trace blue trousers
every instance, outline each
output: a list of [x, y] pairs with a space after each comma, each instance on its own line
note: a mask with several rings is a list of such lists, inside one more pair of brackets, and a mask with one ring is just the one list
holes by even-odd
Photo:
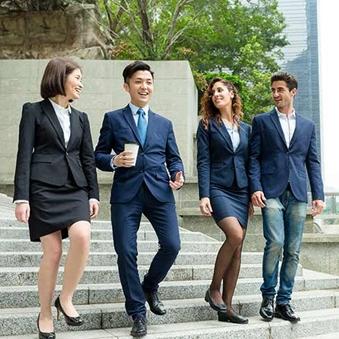
[[[138, 193], [132, 200], [127, 203], [115, 203], [111, 204], [111, 215], [113, 234], [114, 247], [118, 257], [118, 263], [119, 275], [126, 301], [125, 305], [127, 313], [134, 318], [137, 316], [146, 316], [145, 300], [143, 290], [151, 292], [157, 291], [160, 282], [164, 279], [175, 260], [180, 249], [180, 239], [176, 211], [174, 203], [163, 203], [156, 200], [145, 185], [142, 185]], [[140, 280], [137, 265], [137, 232], [139, 228], [142, 213], [146, 216], [151, 223], [157, 235], [159, 244], [159, 248], [142, 282]]]
[[263, 282], [261, 289], [263, 297], [274, 298], [276, 293], [276, 288], [278, 281], [278, 273], [279, 261], [282, 256], [282, 263], [280, 271], [280, 281], [276, 301], [277, 304], [286, 304], [290, 301], [299, 260], [299, 256], [306, 214], [307, 203], [296, 200], [290, 191], [286, 190], [279, 198], [265, 200], [266, 206], [262, 209], [263, 221], [263, 231], [266, 242], [263, 259]]

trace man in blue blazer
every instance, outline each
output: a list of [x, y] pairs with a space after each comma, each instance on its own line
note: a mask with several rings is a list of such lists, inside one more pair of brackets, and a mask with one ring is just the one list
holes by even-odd
[[[147, 334], [145, 300], [149, 303], [150, 309], [154, 314], [162, 315], [166, 313], [164, 306], [159, 299], [157, 292], [160, 282], [164, 279], [175, 260], [180, 248], [180, 242], [173, 190], [179, 189], [183, 184], [183, 164], [180, 157], [173, 130], [172, 123], [167, 119], [151, 111], [149, 107], [149, 103], [153, 90], [153, 73], [147, 63], [136, 61], [125, 68], [123, 72], [124, 82], [124, 89], [129, 93], [131, 100], [127, 107], [106, 113], [104, 119], [95, 153], [97, 167], [104, 171], [115, 171], [114, 179], [111, 193], [111, 211], [114, 245], [118, 258], [118, 264], [120, 279], [126, 300], [125, 304], [127, 313], [133, 318], [133, 325], [131, 335], [137, 337], [143, 336]], [[159, 248], [141, 284], [137, 267], [137, 235], [142, 213], [149, 219], [158, 237], [159, 243]], [[125, 145], [133, 143], [139, 146], [135, 165], [132, 153], [124, 149]]]
[[[291, 308], [290, 303], [298, 263], [307, 206], [307, 173], [309, 179], [312, 196], [312, 216], [321, 213], [324, 206], [324, 196], [320, 165], [317, 154], [315, 126], [313, 122], [302, 117], [294, 110], [293, 101], [297, 91], [297, 81], [293, 76], [287, 73], [280, 72], [275, 74], [271, 78], [271, 89], [275, 107], [271, 112], [258, 115], [253, 120], [249, 154], [249, 174], [253, 205], [262, 208], [263, 224], [263, 231], [266, 242], [263, 259], [263, 282], [261, 289], [263, 299], [260, 310], [260, 314], [264, 320], [271, 321], [273, 316], [294, 322], [301, 320]], [[278, 278], [278, 265], [283, 251], [279, 288], [277, 293], [275, 310], [274, 303]]]

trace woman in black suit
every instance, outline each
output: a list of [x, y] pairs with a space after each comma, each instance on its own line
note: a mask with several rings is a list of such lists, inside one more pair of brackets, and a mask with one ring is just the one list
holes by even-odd
[[73, 305], [72, 298], [77, 285], [83, 273], [88, 256], [90, 243], [90, 219], [95, 217], [99, 210], [99, 196], [94, 156], [89, 123], [86, 113], [81, 112], [70, 106], [70, 102], [79, 98], [82, 88], [82, 73], [79, 65], [69, 58], [54, 58], [47, 65], [41, 83], [41, 95], [44, 100], [36, 103], [26, 103], [23, 107], [19, 131], [19, 139], [15, 177], [15, 189], [14, 200], [16, 204], [15, 212], [17, 220], [28, 223], [31, 241], [41, 241], [43, 254], [40, 265], [38, 284], [40, 311], [37, 322], [40, 338], [55, 338], [51, 307], [62, 250], [62, 239], [69, 236], [70, 244], [64, 267], [64, 276], [62, 290], [55, 303], [58, 312], [63, 314], [68, 325], [79, 327], [83, 322]]
[[[219, 321], [228, 321], [238, 323], [248, 323], [247, 319], [236, 313], [232, 308], [232, 300], [239, 273], [242, 247], [248, 220], [249, 200], [247, 172], [248, 144], [250, 133], [250, 126], [240, 120], [243, 114], [241, 100], [234, 85], [230, 82], [220, 78], [215, 78], [210, 83], [202, 98], [202, 111], [203, 115], [198, 127], [197, 138], [198, 155], [197, 159], [200, 205], [201, 213], [206, 216], [212, 216], [225, 235], [226, 239], [219, 251], [216, 259], [213, 278], [209, 288], [206, 293], [205, 299], [214, 310], [218, 311]], [[223, 289], [221, 294], [220, 289], [223, 280]]]

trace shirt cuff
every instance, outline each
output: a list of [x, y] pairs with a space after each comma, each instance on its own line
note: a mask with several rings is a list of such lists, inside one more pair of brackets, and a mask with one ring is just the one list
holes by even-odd
[[91, 198], [90, 197], [89, 202], [95, 202], [99, 204], [101, 203], [95, 198]]
[[28, 205], [29, 201], [27, 200], [16, 200], [12, 203], [16, 204], [25, 203], [27, 203]]
[[112, 159], [111, 157], [110, 165], [113, 170], [115, 170], [119, 167], [115, 165], [114, 164], [113, 162], [114, 160], [117, 155], [116, 153], [115, 155], [113, 155]]

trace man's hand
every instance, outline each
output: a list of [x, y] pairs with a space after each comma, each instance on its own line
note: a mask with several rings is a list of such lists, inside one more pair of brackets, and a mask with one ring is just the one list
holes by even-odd
[[251, 199], [252, 203], [254, 206], [262, 208], [265, 207], [265, 203], [266, 199], [263, 192], [261, 191], [257, 191], [253, 193]]
[[203, 197], [205, 198], [201, 198], [199, 207], [201, 212], [204, 216], [211, 216], [213, 212], [210, 202], [210, 199], [207, 197]]
[[311, 213], [313, 217], [319, 214], [321, 214], [324, 208], [325, 204], [322, 200], [316, 200], [312, 201], [312, 208]]
[[174, 181], [170, 180], [169, 183], [170, 187], [174, 190], [177, 190], [182, 187], [184, 183], [184, 179], [183, 175], [181, 171], [180, 171], [175, 174], [175, 179]]
[[99, 212], [99, 202], [95, 199], [90, 199], [89, 202], [90, 214], [90, 218], [92, 219], [96, 218]]
[[123, 151], [114, 157], [113, 161], [113, 165], [117, 167], [130, 167], [134, 166], [134, 160], [133, 153], [130, 151]]
[[21, 203], [17, 203], [15, 209], [15, 216], [18, 221], [25, 223], [27, 223], [30, 215], [30, 207], [28, 202], [25, 202]]

